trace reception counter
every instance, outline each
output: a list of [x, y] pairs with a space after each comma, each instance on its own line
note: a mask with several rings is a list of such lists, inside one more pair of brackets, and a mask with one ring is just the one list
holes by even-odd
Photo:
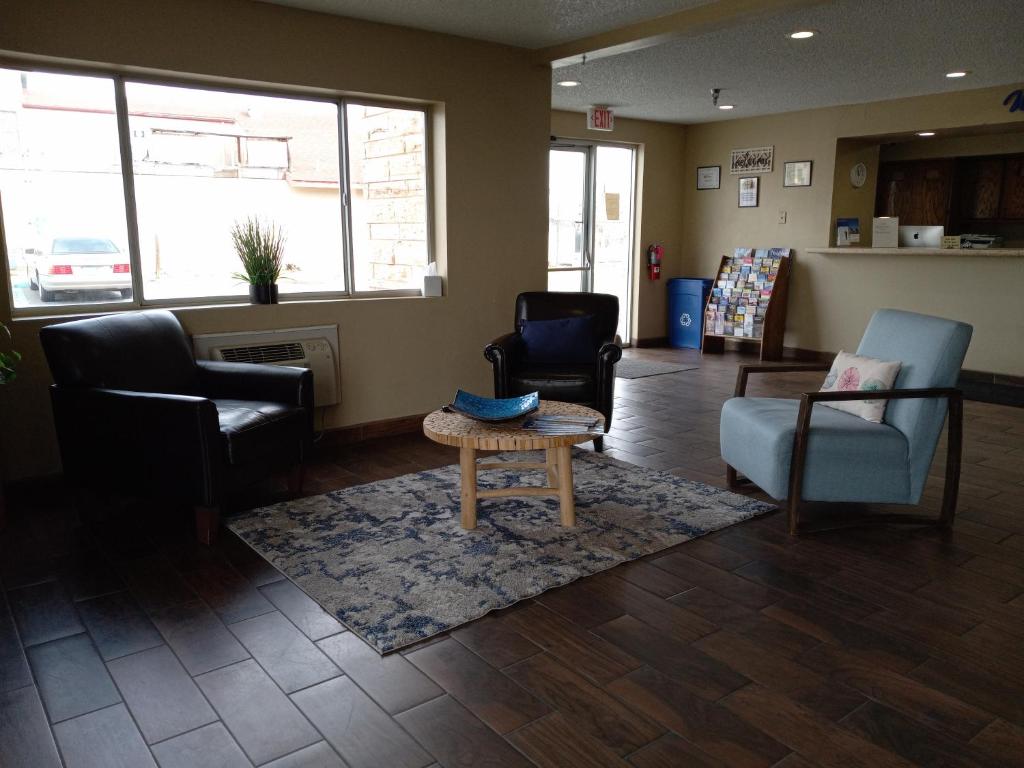
[[808, 254], [829, 255], [848, 255], [855, 256], [862, 255], [889, 256], [936, 256], [987, 257], [992, 258], [1011, 257], [1024, 257], [1024, 248], [953, 249], [943, 249], [914, 247], [892, 248], [870, 248], [852, 247], [827, 247], [805, 249]]
[[894, 308], [970, 322], [974, 330], [964, 369], [1003, 376], [1024, 377], [1024, 315], [1019, 307], [1024, 290], [1024, 249], [933, 249], [928, 248], [794, 247], [793, 273], [790, 284], [785, 345], [791, 348], [831, 352], [854, 350], [872, 313], [878, 308]]

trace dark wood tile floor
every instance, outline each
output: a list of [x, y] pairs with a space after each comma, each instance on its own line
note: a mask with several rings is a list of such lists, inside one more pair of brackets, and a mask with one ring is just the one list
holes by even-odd
[[[186, 515], [152, 505], [128, 506], [83, 526], [61, 488], [36, 488], [15, 506], [0, 552], [0, 763], [4, 768], [236, 766], [390, 768], [440, 766], [780, 766], [1024, 766], [1024, 409], [967, 402], [961, 509], [951, 536], [924, 529], [869, 528], [789, 538], [780, 513], [738, 525], [530, 600], [383, 659], [230, 535], [208, 550], [193, 544]], [[717, 438], [719, 408], [734, 386], [735, 355], [703, 360], [699, 370], [617, 383], [617, 413], [606, 452], [626, 461], [721, 486], [724, 479]], [[415, 435], [323, 450], [309, 473], [309, 494], [454, 462], [457, 454]], [[784, 394], [818, 388], [817, 374], [795, 374], [754, 379], [750, 394]], [[628, 353], [663, 360], [700, 361], [691, 351], [643, 350]], [[252, 504], [282, 499], [283, 489], [271, 484], [242, 501]], [[934, 510], [940, 494], [941, 447], [926, 498]]]

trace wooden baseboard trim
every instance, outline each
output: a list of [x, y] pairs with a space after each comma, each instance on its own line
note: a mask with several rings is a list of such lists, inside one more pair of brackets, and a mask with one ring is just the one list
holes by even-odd
[[375, 421], [329, 429], [325, 431], [319, 445], [348, 445], [373, 439], [417, 433], [421, 432], [424, 418], [429, 414], [420, 414]]
[[[1024, 407], [1024, 377], [990, 372], [965, 369], [961, 371], [957, 386], [963, 391], [965, 399], [996, 404]], [[831, 362], [837, 353], [796, 347], [784, 347], [783, 356], [785, 360], [800, 362]], [[652, 347], [668, 347], [667, 338], [660, 338], [637, 339], [635, 346], [639, 348]], [[727, 338], [726, 342], [733, 341]]]
[[633, 345], [638, 348], [664, 347], [668, 346], [668, 339], [667, 335], [662, 337], [638, 338], [634, 340]]
[[[1019, 407], [1024, 407], [1024, 377], [989, 372], [964, 369], [960, 374], [957, 385], [966, 400]], [[835, 357], [834, 353], [798, 348], [787, 348], [785, 350], [786, 357], [803, 362], [829, 362]]]
[[963, 391], [965, 399], [1024, 408], [1024, 377], [1020, 377], [1004, 374], [970, 370], [962, 370], [957, 386]]
[[976, 382], [1018, 387], [1024, 388], [1024, 376], [1015, 376], [1007, 374], [993, 373], [989, 372], [964, 369], [961, 372], [961, 381], [974, 381]]
[[[373, 439], [418, 433], [422, 432], [422, 424], [427, 413], [326, 429], [317, 445], [326, 446], [353, 444]], [[4, 483], [4, 488], [13, 499], [27, 492], [33, 492], [40, 487], [64, 485], [65, 480], [61, 472], [39, 476], [19, 479]]]
[[831, 362], [837, 353], [831, 352], [827, 352], [795, 347], [784, 347], [784, 357], [801, 362]]

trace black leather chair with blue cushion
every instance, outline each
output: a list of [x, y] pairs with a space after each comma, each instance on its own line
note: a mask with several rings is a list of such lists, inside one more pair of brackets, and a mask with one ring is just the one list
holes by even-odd
[[294, 494], [301, 491], [303, 461], [311, 452], [313, 429], [313, 377], [309, 369], [195, 360], [188, 337], [174, 315], [166, 310], [124, 313], [46, 326], [39, 332], [55, 384], [50, 388], [64, 474], [75, 486], [113, 493], [183, 502], [195, 507], [198, 538], [208, 544], [217, 532], [220, 510], [234, 489], [263, 478], [275, 470], [290, 469], [289, 488]]
[[[606, 433], [612, 422], [614, 387], [614, 367], [622, 355], [621, 347], [615, 342], [618, 323], [618, 297], [606, 294], [566, 292], [527, 292], [517, 296], [515, 312], [515, 330], [493, 341], [484, 350], [485, 357], [493, 366], [495, 398], [511, 397], [538, 391], [542, 399], [578, 403], [594, 408], [604, 415]], [[603, 441], [600, 437], [594, 440], [595, 448], [601, 450]]]

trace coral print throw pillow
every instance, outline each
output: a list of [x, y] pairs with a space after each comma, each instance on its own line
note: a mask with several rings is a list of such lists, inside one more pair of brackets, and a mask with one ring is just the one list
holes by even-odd
[[[824, 392], [888, 390], [892, 388], [901, 367], [901, 362], [889, 362], [839, 351], [835, 359], [820, 391]], [[871, 422], [882, 423], [887, 401], [879, 399], [867, 399], [841, 402], [825, 402], [820, 404], [852, 414]]]

